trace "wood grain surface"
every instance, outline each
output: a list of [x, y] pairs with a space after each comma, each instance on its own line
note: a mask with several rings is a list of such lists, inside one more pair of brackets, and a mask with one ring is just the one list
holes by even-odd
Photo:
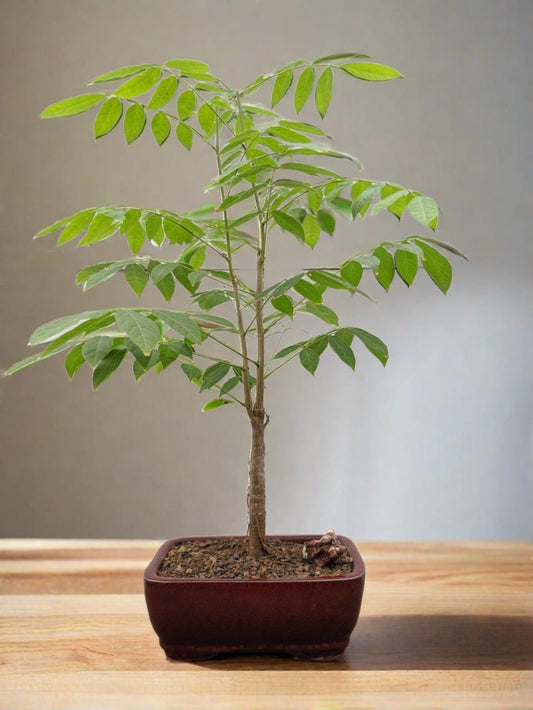
[[248, 657], [198, 663], [167, 662], [147, 617], [142, 588], [142, 572], [160, 543], [155, 541], [1, 540], [0, 553], [0, 708], [8, 710], [120, 710], [127, 708], [190, 710], [323, 710], [437, 708], [498, 710], [533, 709], [533, 544], [523, 542], [421, 543], [358, 543], [367, 567], [367, 581], [361, 616], [345, 655], [335, 663], [317, 664], [276, 657]]

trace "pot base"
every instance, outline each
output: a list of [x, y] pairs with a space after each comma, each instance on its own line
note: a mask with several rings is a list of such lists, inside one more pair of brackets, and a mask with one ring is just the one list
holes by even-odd
[[[163, 544], [145, 571], [144, 577], [145, 595], [151, 623], [168, 658], [172, 660], [200, 661], [230, 655], [283, 654], [304, 660], [330, 660], [341, 655], [348, 643], [359, 614], [364, 586], [365, 571], [364, 564], [354, 542], [339, 535], [339, 540], [346, 546], [353, 560], [353, 571], [342, 576], [272, 579], [207, 579], [164, 577], [157, 575], [161, 565], [171, 547], [185, 541], [204, 538], [176, 538]], [[288, 541], [305, 542], [319, 536], [275, 536]]]
[[210, 646], [190, 646], [182, 644], [173, 645], [165, 644], [160, 640], [160, 645], [169, 660], [174, 661], [182, 661], [197, 662], [210, 660], [227, 656], [246, 655], [288, 655], [296, 660], [322, 662], [334, 661], [343, 653], [349, 642], [349, 638], [344, 641], [336, 643], [314, 644], [281, 644], [277, 646], [273, 644], [236, 645], [232, 646], [225, 644], [218, 647]]

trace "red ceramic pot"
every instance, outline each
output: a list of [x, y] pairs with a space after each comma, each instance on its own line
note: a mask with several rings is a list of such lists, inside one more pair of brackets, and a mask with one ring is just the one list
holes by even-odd
[[[175, 538], [164, 543], [146, 569], [144, 575], [145, 596], [152, 625], [168, 658], [183, 660], [201, 660], [229, 654], [287, 654], [295, 657], [320, 660], [334, 657], [342, 653], [346, 647], [359, 615], [364, 585], [365, 571], [363, 560], [353, 542], [349, 538], [338, 536], [353, 558], [353, 571], [348, 575], [311, 578], [291, 578], [266, 580], [169, 578], [158, 576], [158, 571], [169, 550], [181, 542], [200, 538]], [[302, 542], [321, 536], [276, 536], [284, 540]]]

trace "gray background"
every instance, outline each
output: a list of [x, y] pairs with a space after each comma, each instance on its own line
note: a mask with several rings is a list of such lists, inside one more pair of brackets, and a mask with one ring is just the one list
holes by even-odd
[[[377, 61], [400, 68], [407, 80], [375, 85], [340, 78], [325, 125], [340, 147], [359, 155], [370, 178], [393, 180], [436, 197], [443, 211], [438, 235], [468, 253], [472, 263], [455, 262], [454, 282], [446, 299], [422, 275], [409, 291], [398, 281], [388, 294], [372, 286], [378, 307], [363, 300], [338, 299], [342, 321], [369, 329], [385, 339], [392, 355], [386, 369], [360, 348], [356, 376], [332, 355], [324, 357], [314, 379], [296, 364], [283, 370], [268, 393], [268, 532], [318, 532], [330, 526], [357, 539], [530, 538], [533, 534], [531, 455], [532, 392], [531, 89], [531, 40], [533, 5], [528, 1], [402, 0], [389, 1], [255, 0], [150, 0], [2, 0], [1, 7], [3, 108], [0, 116], [2, 148], [1, 291], [1, 368], [26, 355], [27, 337], [37, 325], [58, 316], [111, 305], [136, 305], [136, 298], [118, 278], [84, 295], [74, 283], [75, 272], [84, 265], [128, 255], [117, 238], [85, 251], [69, 245], [55, 250], [53, 237], [31, 243], [31, 235], [54, 220], [90, 205], [113, 203], [167, 207], [181, 212], [204, 201], [202, 187], [215, 173], [205, 150], [188, 154], [173, 140], [161, 151], [148, 133], [127, 150], [120, 131], [94, 144], [89, 116], [42, 122], [38, 114], [48, 103], [82, 92], [90, 77], [121, 65], [191, 57], [209, 62], [215, 73], [237, 86], [294, 58], [351, 50], [368, 52]], [[69, 384], [60, 357], [1, 381], [0, 534], [7, 536], [152, 537], [244, 531], [248, 427], [242, 411], [232, 407], [202, 415], [196, 389], [176, 370], [160, 377], [152, 373], [136, 385], [128, 367], [93, 394], [88, 370]], [[383, 240], [404, 237], [419, 228], [408, 217], [400, 225], [388, 214], [341, 228], [334, 241], [321, 243], [313, 255], [277, 236], [267, 278], [308, 265], [332, 263]], [[145, 303], [161, 303], [152, 290]]]

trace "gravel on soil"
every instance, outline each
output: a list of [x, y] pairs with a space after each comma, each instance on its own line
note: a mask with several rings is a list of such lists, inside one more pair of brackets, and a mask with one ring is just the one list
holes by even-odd
[[304, 543], [271, 538], [267, 540], [268, 554], [260, 558], [254, 558], [248, 555], [246, 539], [230, 538], [205, 538], [207, 539], [185, 541], [170, 549], [158, 572], [159, 577], [187, 578], [256, 579], [304, 578], [327, 576], [341, 576], [350, 573], [353, 568], [353, 561], [347, 551], [328, 565], [320, 567], [313, 562], [302, 557]]

